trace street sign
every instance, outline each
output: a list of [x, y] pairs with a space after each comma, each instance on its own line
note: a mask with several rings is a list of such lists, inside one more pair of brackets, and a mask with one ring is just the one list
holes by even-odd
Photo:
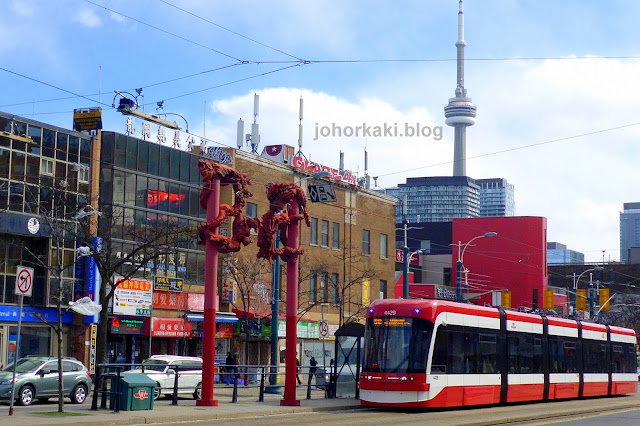
[[15, 294], [21, 296], [32, 297], [34, 271], [33, 268], [18, 266], [16, 275]]
[[328, 336], [329, 332], [329, 328], [328, 321], [324, 321], [324, 320], [319, 322], [319, 332], [321, 337], [324, 338]]
[[334, 189], [333, 185], [329, 184], [325, 184], [321, 185], [308, 185], [309, 195], [311, 202], [336, 202], [337, 200]]

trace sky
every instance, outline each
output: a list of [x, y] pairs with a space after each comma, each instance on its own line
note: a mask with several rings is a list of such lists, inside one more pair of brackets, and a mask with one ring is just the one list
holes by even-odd
[[[369, 174], [377, 178], [377, 187], [393, 187], [411, 177], [452, 175], [453, 129], [445, 125], [443, 107], [454, 94], [458, 4], [457, 0], [387, 1], [260, 1], [214, 2], [206, 0], [2, 0], [0, 19], [0, 110], [70, 129], [74, 108], [103, 106], [103, 129], [124, 132], [126, 119], [111, 106], [119, 100], [114, 91], [136, 96], [135, 88], [143, 88], [138, 102], [147, 113], [172, 113], [166, 118], [221, 146], [236, 146], [236, 120], [243, 118], [247, 133], [253, 120], [253, 96], [259, 94], [260, 147], [283, 143], [297, 147], [300, 97], [304, 99], [304, 140], [302, 151], [310, 160], [338, 168], [340, 149], [345, 153], [345, 166], [361, 176], [364, 172], [364, 149], [369, 153]], [[637, 30], [640, 2], [632, 0], [466, 0], [465, 7], [465, 86], [478, 109], [476, 125], [467, 129], [467, 174], [474, 178], [504, 177], [515, 186], [516, 215], [542, 216], [548, 219], [548, 238], [585, 254], [586, 261], [619, 260], [619, 214], [625, 202], [640, 201], [632, 189], [640, 180], [638, 167], [640, 126], [638, 111], [640, 63], [640, 34]], [[337, 131], [364, 125], [371, 129], [366, 136], [337, 136]], [[398, 127], [398, 135], [374, 134], [375, 126], [383, 127]], [[424, 136], [406, 136], [405, 126], [419, 127]], [[333, 131], [326, 137], [320, 131], [325, 126]], [[137, 136], [143, 126], [136, 123]]]

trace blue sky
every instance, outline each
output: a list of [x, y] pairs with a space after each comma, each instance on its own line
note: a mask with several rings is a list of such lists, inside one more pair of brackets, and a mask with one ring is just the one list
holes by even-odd
[[[206, 0], [4, 0], [0, 23], [0, 67], [87, 97], [50, 101], [72, 95], [6, 71], [0, 71], [0, 110], [70, 128], [73, 108], [96, 106], [101, 86], [105, 129], [124, 132], [126, 119], [110, 108], [115, 91], [142, 87], [145, 112], [156, 112], [156, 102], [164, 100], [164, 111], [186, 116], [191, 132], [227, 145], [235, 145], [236, 119], [252, 122], [253, 93], [260, 94], [261, 146], [283, 143], [297, 145], [298, 98], [305, 98], [305, 154], [312, 159], [336, 167], [340, 148], [346, 153], [346, 166], [361, 174], [365, 145], [369, 153], [369, 170], [381, 186], [393, 186], [412, 176], [451, 175], [454, 131], [444, 125], [443, 107], [455, 89], [455, 49], [458, 1], [271, 1], [214, 2]], [[517, 214], [548, 217], [548, 240], [561, 242], [595, 260], [619, 258], [619, 214], [623, 202], [638, 201], [633, 190], [640, 177], [637, 168], [639, 125], [551, 143], [546, 142], [640, 122], [637, 112], [640, 34], [637, 30], [640, 2], [617, 0], [469, 0], [465, 1], [466, 86], [478, 109], [477, 124], [467, 131], [467, 173], [474, 178], [503, 177], [515, 185]], [[354, 126], [412, 122], [431, 127], [444, 126], [444, 138], [327, 138], [313, 141], [315, 124]], [[291, 56], [306, 60], [399, 59], [436, 59], [440, 62], [311, 63], [207, 90], [213, 87], [272, 71], [292, 64], [257, 62], [297, 60]], [[215, 23], [274, 48], [269, 48], [217, 27]], [[596, 59], [570, 59], [587, 56], [601, 57]], [[552, 59], [514, 60], [531, 57]], [[232, 65], [216, 72], [205, 71]]]

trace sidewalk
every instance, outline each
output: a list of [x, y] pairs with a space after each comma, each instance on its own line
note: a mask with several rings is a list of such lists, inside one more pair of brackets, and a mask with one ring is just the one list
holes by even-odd
[[258, 393], [252, 389], [238, 389], [238, 403], [231, 403], [231, 389], [214, 389], [214, 397], [218, 402], [218, 407], [198, 407], [193, 399], [180, 399], [177, 406], [172, 406], [170, 400], [158, 400], [151, 411], [122, 411], [114, 414], [111, 410], [91, 411], [91, 398], [82, 405], [73, 405], [65, 402], [65, 412], [76, 415], [56, 416], [36, 413], [57, 411], [57, 403], [40, 404], [36, 407], [15, 407], [13, 416], [8, 416], [8, 406], [0, 408], [0, 425], [48, 425], [71, 424], [75, 426], [92, 425], [128, 425], [158, 423], [169, 423], [190, 421], [225, 420], [309, 412], [360, 409], [360, 401], [352, 398], [325, 399], [323, 391], [312, 391], [312, 399], [306, 400], [306, 388], [298, 388], [297, 397], [300, 401], [300, 407], [284, 407], [279, 405], [283, 395], [264, 394], [264, 402], [257, 402]]

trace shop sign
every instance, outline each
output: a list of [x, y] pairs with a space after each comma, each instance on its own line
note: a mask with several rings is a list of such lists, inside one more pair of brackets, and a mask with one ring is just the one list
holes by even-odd
[[155, 317], [153, 321], [152, 337], [171, 337], [175, 338], [192, 337], [192, 323], [183, 319], [175, 318], [161, 318]]
[[329, 327], [328, 337], [335, 337], [335, 333], [339, 328], [339, 326], [337, 325], [333, 325], [329, 324], [328, 329]]
[[[99, 296], [101, 281], [101, 277], [98, 270], [97, 265], [93, 257], [94, 256], [87, 256], [86, 261], [86, 296], [90, 298], [93, 302], [99, 303]], [[100, 237], [93, 237], [91, 240], [92, 245], [95, 252], [101, 252], [102, 250], [103, 239]], [[84, 321], [92, 323], [98, 322], [100, 316], [96, 315], [97, 316], [86, 316]], [[76, 262], [81, 264], [81, 259]]]
[[206, 157], [217, 162], [221, 164], [228, 164], [232, 165], [233, 161], [232, 156], [224, 148], [215, 146], [217, 147], [207, 147], [204, 153]]
[[232, 323], [217, 323], [218, 331], [216, 334], [216, 338], [233, 338], [234, 332], [234, 324]]
[[91, 324], [90, 345], [90, 351], [89, 370], [91, 374], [95, 373], [96, 352], [97, 342], [97, 324], [93, 323], [95, 324]]
[[[54, 308], [36, 308], [25, 306], [24, 305], [22, 315], [22, 322], [35, 322], [42, 323], [43, 320], [54, 324], [57, 320], [57, 310]], [[0, 322], [18, 322], [19, 310], [18, 306], [14, 306], [0, 305]], [[62, 313], [62, 323], [72, 323], [73, 319], [73, 314], [69, 311]]]
[[456, 300], [456, 294], [454, 290], [446, 287], [436, 286], [436, 297], [440, 299], [455, 300]]
[[152, 285], [150, 281], [138, 279], [126, 279], [118, 278], [114, 281], [118, 284], [113, 295], [113, 314], [118, 315], [141, 316], [150, 316], [151, 312], [152, 298]]
[[236, 281], [230, 278], [224, 278], [222, 282], [221, 302], [226, 303], [237, 303], [237, 285]]
[[326, 171], [330, 173], [328, 177], [331, 179], [356, 186], [356, 176], [346, 170], [342, 175], [338, 169], [331, 168], [308, 160], [301, 156], [296, 155], [292, 159], [292, 167], [314, 173], [322, 171]]
[[99, 107], [95, 108], [90, 108], [74, 109], [73, 120], [73, 129], [76, 131], [91, 131], [98, 130], [102, 129], [102, 115], [101, 117], [102, 109]]
[[[320, 335], [318, 325], [317, 323], [299, 321], [297, 324], [297, 337], [299, 338], [320, 339]], [[279, 338], [285, 338], [286, 334], [286, 320], [280, 320], [278, 324], [278, 334]]]
[[111, 319], [111, 333], [116, 334], [127, 334], [138, 335], [145, 334], [145, 320], [143, 319], [129, 318], [115, 317]]
[[188, 303], [188, 293], [177, 293], [161, 291], [154, 291], [152, 298], [152, 304], [153, 308], [180, 310], [186, 310]]
[[187, 307], [189, 311], [194, 312], [204, 312], [204, 294], [196, 293], [188, 293]]
[[183, 281], [178, 279], [174, 279], [162, 277], [156, 277], [154, 284], [154, 290], [164, 291], [183, 292]]

